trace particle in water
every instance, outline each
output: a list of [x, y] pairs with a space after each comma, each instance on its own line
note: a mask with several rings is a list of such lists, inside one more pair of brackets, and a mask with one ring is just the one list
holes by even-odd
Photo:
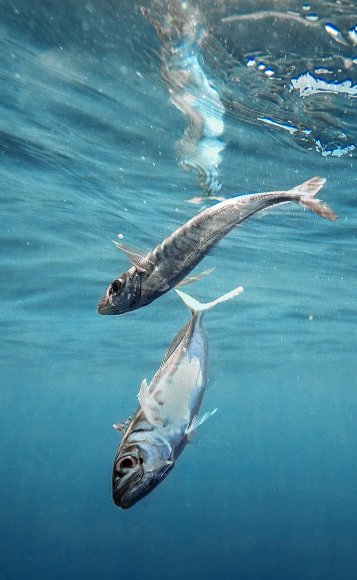
[[357, 25], [355, 25], [355, 26], [349, 29], [348, 34], [350, 39], [354, 45], [357, 45]]

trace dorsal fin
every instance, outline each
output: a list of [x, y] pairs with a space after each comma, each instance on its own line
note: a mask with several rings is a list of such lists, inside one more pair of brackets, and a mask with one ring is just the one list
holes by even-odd
[[133, 418], [132, 415], [125, 420], [118, 423], [113, 424], [113, 428], [116, 430], [120, 432], [125, 432], [129, 426]]
[[124, 244], [117, 242], [114, 239], [113, 242], [128, 258], [132, 264], [136, 267], [139, 272], [143, 272], [150, 273], [150, 270], [153, 265], [151, 261], [147, 257], [148, 254], [140, 251], [133, 248], [126, 247]]
[[174, 338], [166, 352], [162, 360], [160, 365], [155, 374], [152, 380], [159, 374], [163, 367], [177, 348], [181, 343], [184, 339], [187, 343], [191, 337], [192, 331], [192, 319], [186, 323], [184, 327], [181, 328]]

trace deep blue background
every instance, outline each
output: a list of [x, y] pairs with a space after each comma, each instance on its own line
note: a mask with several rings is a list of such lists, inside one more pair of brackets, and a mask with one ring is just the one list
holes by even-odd
[[[42, 2], [37, 6], [20, 0], [16, 3], [1, 0], [0, 5], [0, 108], [1, 290], [0, 313], [1, 353], [1, 472], [0, 579], [95, 579], [238, 578], [245, 580], [351, 580], [356, 578], [357, 509], [356, 254], [356, 162], [353, 156], [324, 156], [257, 121], [254, 111], [255, 77], [241, 89], [253, 108], [239, 116], [235, 107], [225, 117], [223, 161], [220, 170], [223, 196], [292, 187], [316, 174], [328, 178], [321, 195], [339, 214], [339, 220], [331, 224], [297, 207], [284, 206], [245, 224], [227, 237], [206, 259], [201, 269], [216, 266], [215, 272], [187, 290], [196, 297], [209, 300], [242, 283], [245, 294], [207, 314], [206, 323], [210, 349], [210, 380], [203, 410], [218, 407], [219, 412], [202, 426], [166, 481], [129, 512], [117, 509], [111, 499], [111, 466], [119, 439], [110, 424], [125, 419], [136, 407], [136, 395], [143, 378], [150, 380], [171, 340], [189, 314], [173, 292], [146, 308], [122, 317], [100, 317], [95, 304], [112, 278], [127, 268], [127, 262], [110, 241], [120, 232], [126, 242], [149, 250], [199, 209], [186, 201], [201, 194], [193, 172], [183, 172], [175, 160], [175, 141], [183, 135], [186, 120], [170, 101], [160, 73], [160, 45], [154, 30], [132, 2]], [[356, 115], [352, 96], [328, 96], [326, 103], [330, 126], [342, 119], [355, 139]], [[245, 74], [242, 39], [230, 28], [226, 45], [236, 60], [234, 74]], [[324, 37], [324, 54], [352, 59], [354, 50]], [[231, 71], [223, 66], [211, 72], [221, 90]], [[354, 65], [338, 80], [356, 75]], [[223, 24], [215, 41], [222, 47]], [[267, 31], [266, 45], [272, 46], [272, 35]], [[206, 1], [207, 19], [214, 6]]]

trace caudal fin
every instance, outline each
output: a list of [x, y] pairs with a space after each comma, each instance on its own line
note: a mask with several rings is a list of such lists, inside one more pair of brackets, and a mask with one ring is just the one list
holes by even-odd
[[243, 288], [244, 287], [240, 286], [210, 302], [206, 303], [201, 303], [187, 294], [179, 290], [175, 289], [176, 292], [191, 311], [194, 314], [198, 313], [202, 313], [212, 308], [218, 304], [225, 301], [229, 300], [237, 296], [243, 292]]
[[326, 182], [326, 178], [315, 177], [290, 190], [288, 193], [291, 194], [302, 207], [306, 208], [320, 216], [331, 221], [335, 221], [337, 218], [336, 214], [326, 203], [319, 199], [313, 198]]

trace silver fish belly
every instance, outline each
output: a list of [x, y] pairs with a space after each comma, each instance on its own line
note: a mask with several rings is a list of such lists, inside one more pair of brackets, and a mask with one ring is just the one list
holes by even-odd
[[198, 414], [206, 388], [207, 378], [207, 340], [202, 324], [202, 317], [205, 311], [219, 303], [238, 295], [244, 289], [240, 287], [214, 301], [203, 305], [181, 292], [180, 295], [192, 311], [192, 318], [176, 335], [150, 385], [144, 379], [138, 396], [140, 405], [133, 418], [127, 426], [122, 425], [117, 428], [126, 430], [115, 457], [112, 480], [113, 500], [120, 508], [129, 508], [155, 488], [166, 476], [172, 468], [196, 428], [214, 412], [205, 414], [198, 420]]
[[180, 283], [195, 266], [203, 259], [207, 252], [236, 226], [249, 217], [274, 205], [289, 202], [294, 202], [328, 220], [336, 220], [336, 215], [323, 201], [313, 198], [326, 181], [322, 178], [316, 177], [290, 190], [255, 194], [231, 198], [205, 209], [176, 230], [152, 251], [145, 255], [127, 250], [124, 246], [117, 244], [126, 254], [134, 266], [111, 283], [98, 305], [98, 313], [116, 315], [140, 308], [148, 304]]

